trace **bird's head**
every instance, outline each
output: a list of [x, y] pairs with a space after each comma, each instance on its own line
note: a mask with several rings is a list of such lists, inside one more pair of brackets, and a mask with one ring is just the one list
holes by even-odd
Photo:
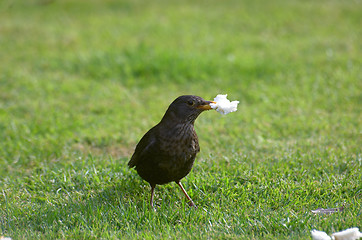
[[202, 98], [198, 96], [190, 95], [184, 95], [177, 98], [171, 103], [162, 120], [173, 121], [176, 123], [193, 123], [200, 113], [206, 110], [210, 110], [211, 108], [210, 103], [215, 103], [212, 101], [207, 101]]

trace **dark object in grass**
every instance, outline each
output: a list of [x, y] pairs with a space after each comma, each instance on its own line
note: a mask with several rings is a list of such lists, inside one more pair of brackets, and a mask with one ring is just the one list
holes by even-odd
[[161, 121], [144, 135], [137, 145], [134, 153], [128, 165], [131, 168], [135, 167], [139, 175], [151, 185], [151, 194], [150, 203], [153, 208], [153, 201], [154, 191], [156, 184], [165, 184], [173, 181], [177, 183], [187, 198], [190, 206], [196, 207], [196, 206], [183, 187], [180, 181], [183, 178], [191, 171], [196, 155], [200, 151], [197, 134], [194, 129], [194, 123], [199, 114], [206, 110], [211, 109], [210, 105], [211, 101], [207, 101], [200, 97], [191, 95], [187, 95], [179, 97], [172, 102], [166, 112]]
[[313, 210], [310, 212], [317, 214], [330, 214], [343, 211], [344, 210], [344, 206], [343, 206], [339, 208], [331, 208], [327, 209], [319, 208], [315, 210]]

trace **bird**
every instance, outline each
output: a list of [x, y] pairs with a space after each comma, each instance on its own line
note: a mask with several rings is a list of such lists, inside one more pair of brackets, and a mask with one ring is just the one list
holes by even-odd
[[133, 154], [127, 165], [131, 168], [135, 168], [140, 177], [149, 183], [151, 188], [150, 205], [154, 210], [153, 200], [156, 184], [161, 185], [166, 184], [174, 181], [181, 189], [188, 201], [189, 206], [197, 208], [195, 204], [189, 196], [181, 183], [181, 179], [188, 175], [193, 166], [196, 156], [200, 150], [198, 141], [198, 137], [194, 128], [194, 123], [197, 117], [203, 112], [211, 109], [210, 103], [216, 103], [212, 101], [207, 101], [198, 96], [190, 95], [184, 95], [176, 98], [169, 106], [160, 122], [149, 130], [141, 139], [136, 146]]

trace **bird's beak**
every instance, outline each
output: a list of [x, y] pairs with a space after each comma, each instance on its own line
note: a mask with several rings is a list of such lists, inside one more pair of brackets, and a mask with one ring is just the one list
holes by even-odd
[[217, 103], [213, 101], [205, 101], [204, 103], [196, 107], [199, 109], [204, 110], [208, 110], [212, 109], [210, 105], [212, 103]]

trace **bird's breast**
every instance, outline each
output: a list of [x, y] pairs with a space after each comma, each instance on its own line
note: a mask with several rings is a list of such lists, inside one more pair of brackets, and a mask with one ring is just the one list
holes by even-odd
[[160, 136], [161, 149], [166, 151], [172, 156], [178, 156], [188, 158], [198, 153], [200, 149], [199, 150], [198, 138], [196, 133], [192, 125], [180, 125], [171, 129], [167, 129], [167, 133]]
[[172, 128], [158, 128], [153, 147], [149, 151], [150, 154], [144, 156], [136, 168], [139, 174], [145, 179], [150, 182], [153, 182], [157, 184], [163, 184], [172, 181], [177, 181], [183, 178], [191, 171], [196, 155], [199, 151], [198, 138], [194, 129], [193, 126], [178, 125]]

